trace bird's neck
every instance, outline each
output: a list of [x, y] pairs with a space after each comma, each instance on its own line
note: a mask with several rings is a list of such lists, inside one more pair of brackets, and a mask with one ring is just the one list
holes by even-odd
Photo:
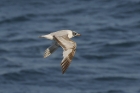
[[68, 32], [68, 37], [70, 38], [74, 37], [73, 36], [72, 32]]

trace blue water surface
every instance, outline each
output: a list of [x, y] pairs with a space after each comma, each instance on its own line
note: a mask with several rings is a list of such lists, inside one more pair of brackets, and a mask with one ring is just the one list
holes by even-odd
[[[140, 0], [1, 0], [0, 7], [0, 93], [67, 93], [140, 93]], [[38, 38], [38, 36], [46, 34], [59, 30], [65, 29], [73, 30], [83, 35], [72, 39], [77, 42], [77, 46], [76, 53], [73, 59], [71, 64], [64, 75], [61, 72], [61, 68], [60, 64], [62, 59], [62, 48], [60, 48], [52, 55], [45, 59], [43, 57], [44, 52], [46, 48], [50, 46], [52, 42], [50, 40]]]

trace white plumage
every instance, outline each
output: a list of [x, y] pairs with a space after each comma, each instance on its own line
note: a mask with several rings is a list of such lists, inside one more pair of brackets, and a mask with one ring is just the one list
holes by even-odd
[[54, 41], [54, 42], [50, 47], [45, 50], [44, 57], [45, 58], [52, 54], [60, 45], [63, 49], [63, 59], [61, 63], [62, 71], [62, 73], [64, 73], [70, 64], [75, 53], [76, 49], [76, 43], [69, 38], [71, 38], [76, 36], [80, 36], [81, 35], [77, 33], [77, 32], [69, 30], [59, 30], [61, 31], [57, 31], [46, 35], [39, 36], [41, 37], [49, 39]]

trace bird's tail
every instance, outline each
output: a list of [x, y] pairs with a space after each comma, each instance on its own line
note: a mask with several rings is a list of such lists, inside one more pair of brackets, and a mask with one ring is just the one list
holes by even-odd
[[53, 36], [49, 34], [47, 35], [42, 35], [38, 37], [41, 38], [46, 38], [52, 40], [53, 40]]

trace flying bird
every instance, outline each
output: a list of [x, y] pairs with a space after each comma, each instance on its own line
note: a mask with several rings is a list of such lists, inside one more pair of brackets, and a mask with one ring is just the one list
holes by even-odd
[[75, 42], [72, 40], [70, 39], [76, 36], [80, 36], [80, 34], [74, 31], [68, 30], [59, 30], [61, 31], [57, 31], [46, 35], [39, 36], [42, 38], [46, 38], [50, 40], [53, 40], [53, 44], [45, 50], [44, 57], [45, 58], [51, 55], [54, 51], [58, 49], [58, 48], [60, 45], [63, 49], [63, 60], [61, 62], [62, 73], [63, 75], [70, 64], [75, 53], [76, 49], [76, 42]]

